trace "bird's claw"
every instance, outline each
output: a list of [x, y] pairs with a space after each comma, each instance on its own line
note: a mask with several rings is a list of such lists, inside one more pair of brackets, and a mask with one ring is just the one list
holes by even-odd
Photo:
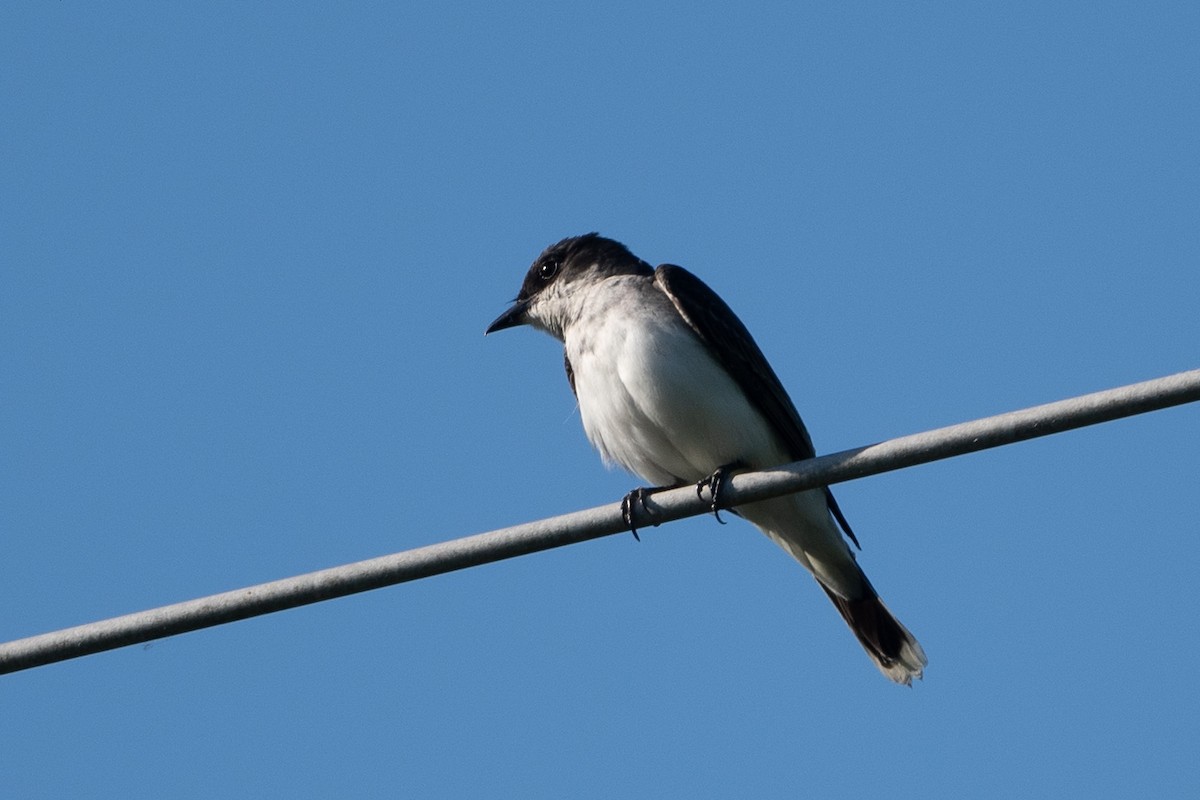
[[732, 471], [739, 468], [739, 464], [731, 463], [718, 468], [712, 474], [696, 483], [697, 498], [704, 502], [704, 490], [708, 489], [711, 497], [710, 510], [720, 524], [727, 524], [720, 516], [720, 495], [722, 487]]
[[633, 515], [633, 505], [636, 501], [648, 515], [654, 514], [648, 507], [646, 503], [646, 498], [649, 492], [648, 488], [640, 487], [626, 494], [621, 502], [621, 507], [622, 519], [629, 528], [636, 541], [641, 541], [634, 522]]

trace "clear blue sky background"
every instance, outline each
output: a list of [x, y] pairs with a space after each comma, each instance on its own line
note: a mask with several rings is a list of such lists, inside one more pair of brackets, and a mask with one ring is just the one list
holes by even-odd
[[[637, 481], [602, 467], [584, 439], [553, 340], [528, 330], [482, 337], [546, 243], [592, 229], [621, 239], [648, 261], [683, 263], [723, 294], [755, 333], [826, 452], [1200, 366], [1200, 7], [1195, 3], [658, 4], [66, 3], [5, 3], [0, 19], [0, 639], [7, 640], [616, 500]], [[0, 678], [0, 793], [11, 798], [413, 797], [1182, 797], [1200, 786], [1200, 605], [1196, 591], [1200, 408], [1185, 407], [856, 482], [838, 489], [876, 585], [929, 651], [927, 678], [909, 691], [880, 677], [806, 573], [748, 525], [704, 518], [498, 564]]]

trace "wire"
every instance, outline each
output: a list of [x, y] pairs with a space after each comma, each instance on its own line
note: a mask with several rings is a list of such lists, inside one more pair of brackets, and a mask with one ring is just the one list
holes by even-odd
[[[629, 530], [616, 503], [502, 529], [17, 640], [0, 645], [0, 675], [143, 642], [610, 535]], [[1200, 400], [1200, 369], [890, 440], [760, 472], [735, 475], [722, 485], [722, 505], [733, 506], [902, 468]], [[642, 509], [633, 503], [634, 524], [643, 527], [709, 512], [709, 503], [701, 500], [692, 486], [655, 493]]]

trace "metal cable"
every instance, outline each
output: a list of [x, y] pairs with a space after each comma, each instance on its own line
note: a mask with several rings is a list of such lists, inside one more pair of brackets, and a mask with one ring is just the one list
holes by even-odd
[[[619, 503], [594, 508], [231, 591], [0, 644], [0, 675], [256, 616], [627, 531]], [[1200, 400], [1200, 369], [894, 439], [764, 471], [736, 475], [721, 486], [723, 505], [733, 506], [824, 485], [836, 483]], [[708, 503], [701, 500], [692, 486], [652, 494], [643, 509], [634, 504], [634, 524], [643, 527], [709, 512]]]

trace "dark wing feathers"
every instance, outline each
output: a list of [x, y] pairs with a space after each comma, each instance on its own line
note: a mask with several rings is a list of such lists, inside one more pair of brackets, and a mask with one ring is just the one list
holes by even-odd
[[578, 399], [575, 383], [575, 378], [574, 371], [564, 347], [564, 367], [569, 384], [573, 394]]
[[827, 485], [824, 489], [828, 507], [844, 532], [857, 548], [861, 550], [861, 546], [838, 504], [830, 488]]
[[713, 352], [718, 360], [743, 389], [747, 397], [773, 427], [787, 446], [790, 455], [795, 461], [815, 456], [814, 447], [798, 413], [778, 378], [747, 329], [723, 300], [704, 283], [682, 267], [662, 264], [655, 272], [655, 279], [688, 324]]
[[[712, 351], [722, 365], [742, 388], [747, 398], [759, 411], [786, 444], [790, 457], [796, 461], [814, 457], [815, 450], [810, 437], [792, 401], [750, 333], [724, 301], [704, 283], [682, 267], [664, 263], [655, 270], [655, 280], [687, 323]], [[825, 488], [827, 501], [835, 517], [851, 540], [858, 543], [830, 491]]]

